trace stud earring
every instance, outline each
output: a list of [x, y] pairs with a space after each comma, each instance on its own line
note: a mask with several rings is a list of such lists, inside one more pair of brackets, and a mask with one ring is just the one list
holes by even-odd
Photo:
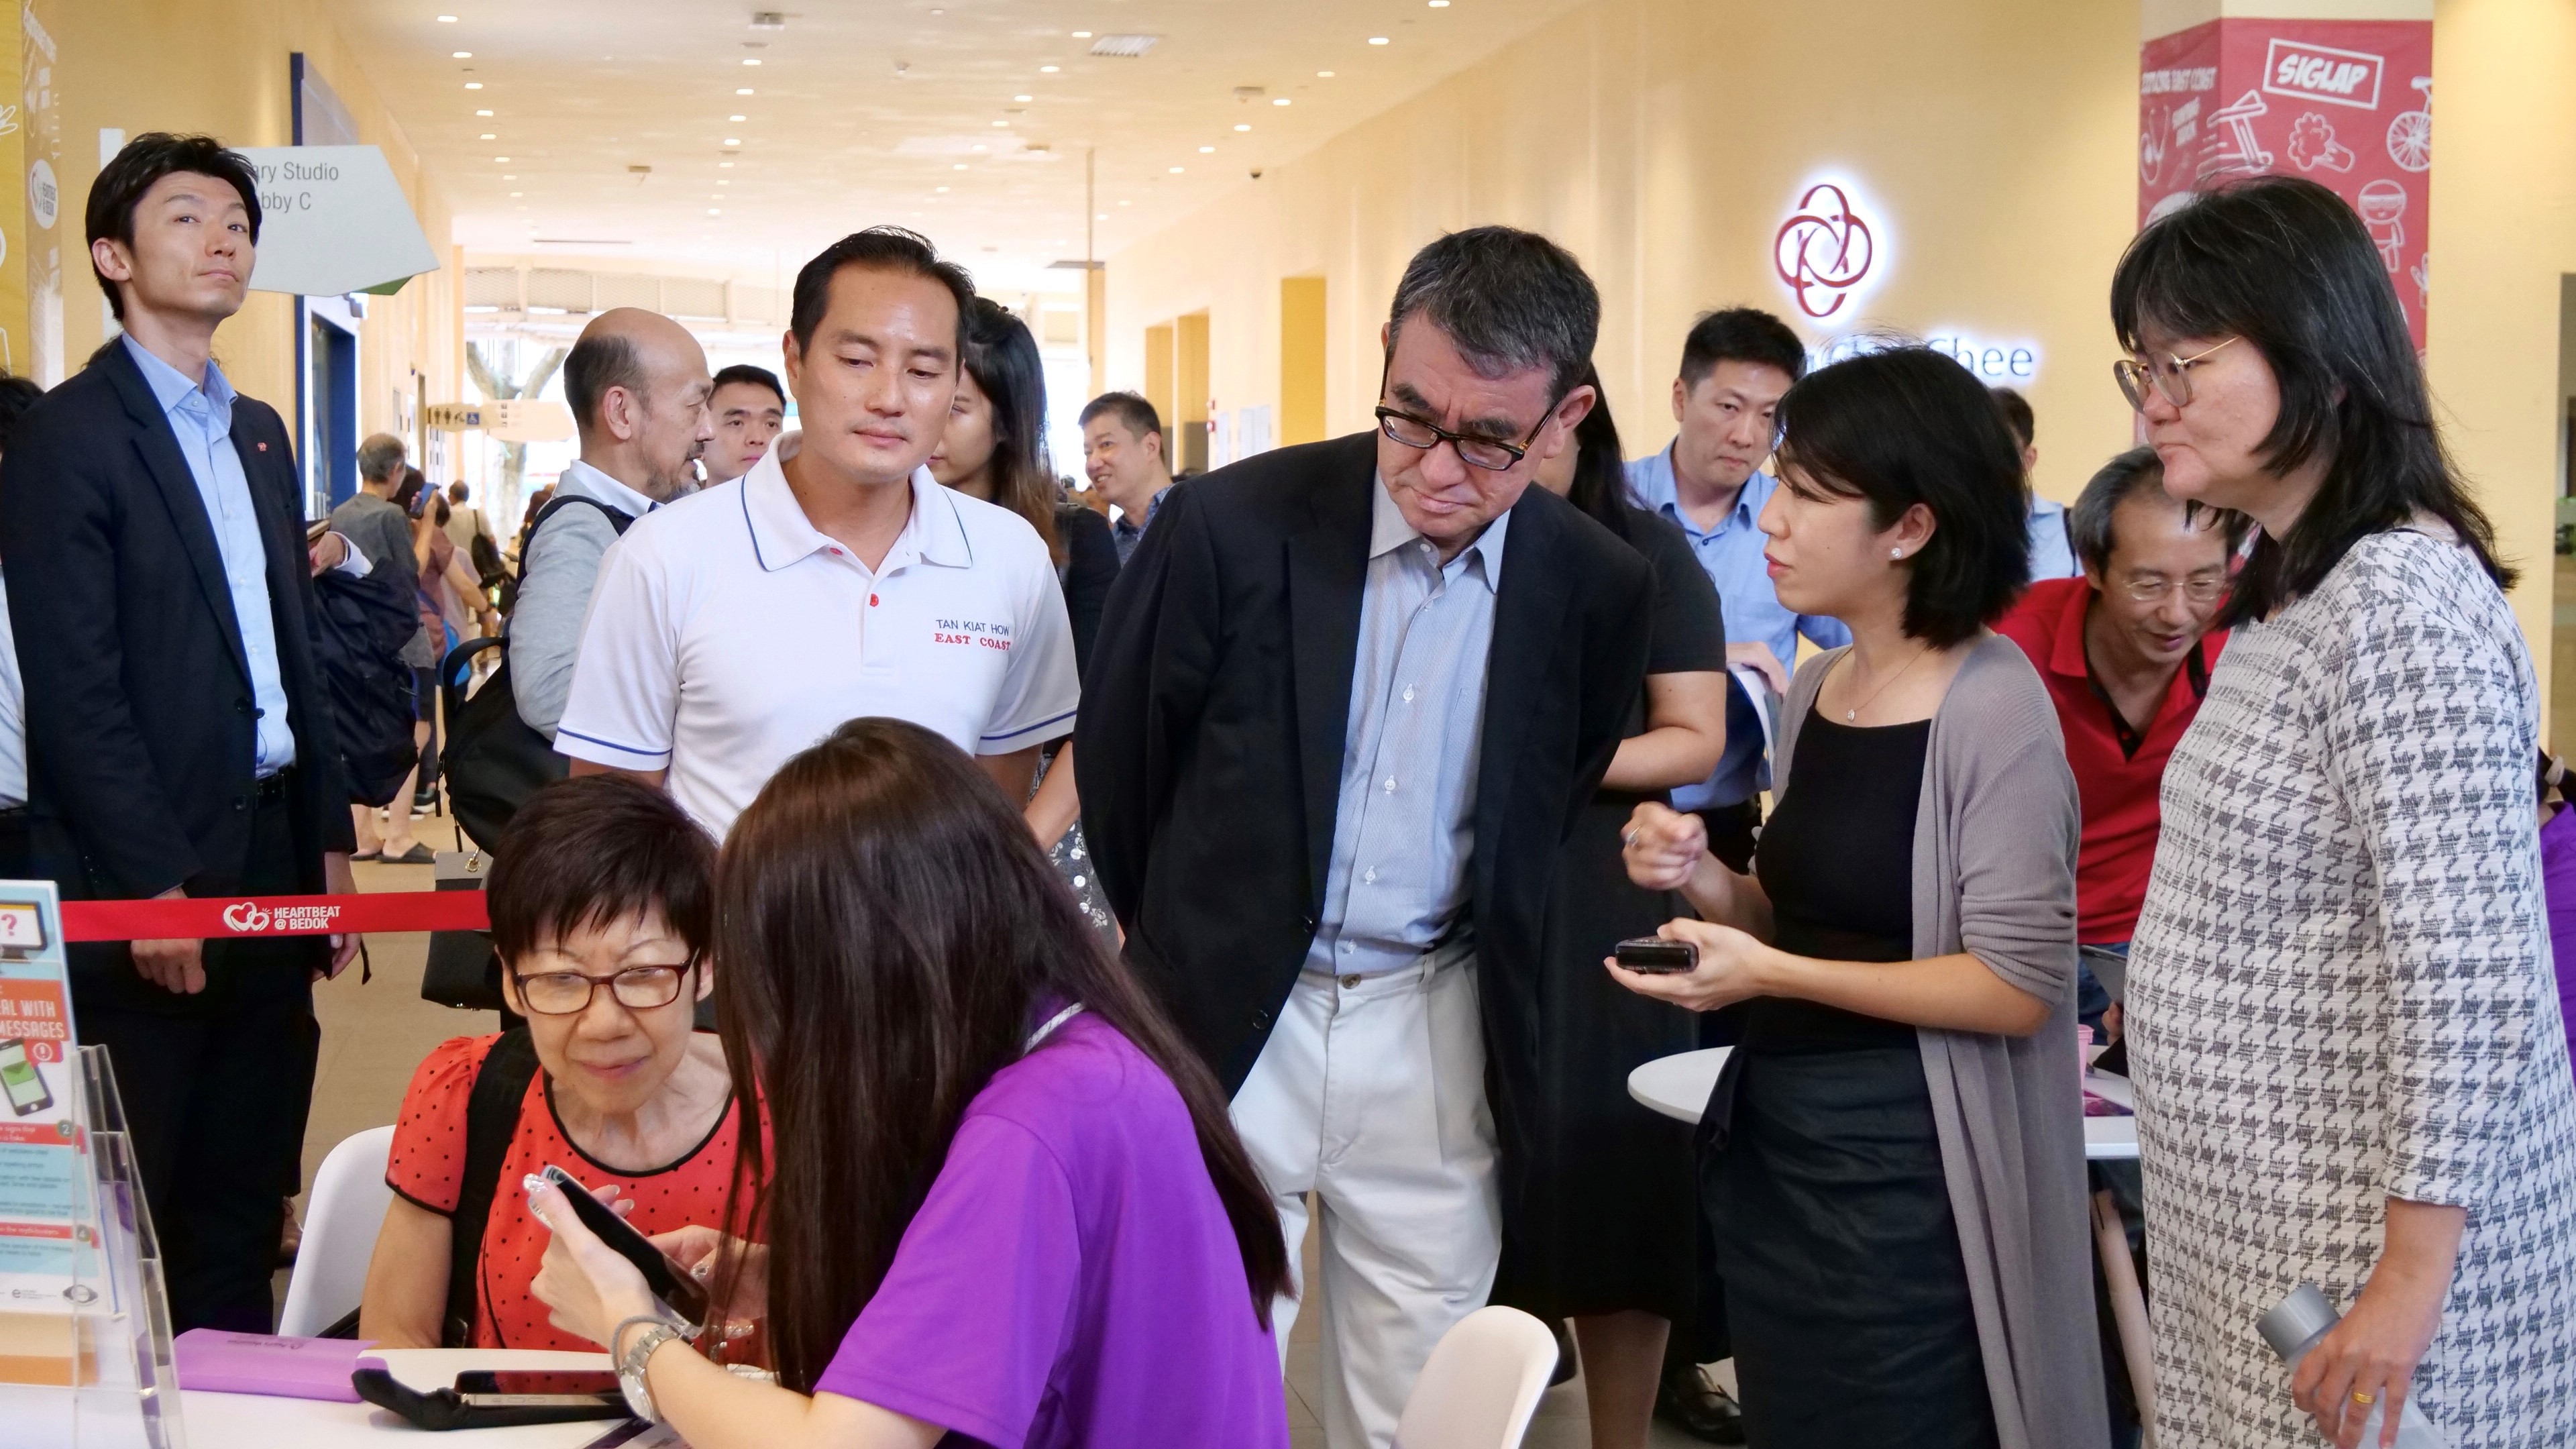
[[1904, 555], [1901, 547], [1896, 547], [1890, 549], [1890, 556], [1892, 560], [1901, 560]]

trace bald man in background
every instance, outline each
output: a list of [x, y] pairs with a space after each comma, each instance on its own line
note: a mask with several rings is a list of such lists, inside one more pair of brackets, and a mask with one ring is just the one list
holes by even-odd
[[564, 470], [524, 549], [525, 570], [509, 626], [508, 658], [518, 713], [527, 725], [552, 741], [570, 692], [584, 621], [604, 554], [629, 523], [693, 487], [692, 467], [712, 437], [711, 380], [702, 347], [688, 331], [669, 318], [640, 309], [620, 308], [601, 313], [585, 328], [563, 365], [566, 399], [579, 427], [580, 458]]

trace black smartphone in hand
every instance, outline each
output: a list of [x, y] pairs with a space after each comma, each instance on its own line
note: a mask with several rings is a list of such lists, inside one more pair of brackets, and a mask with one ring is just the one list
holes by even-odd
[[650, 1242], [640, 1231], [590, 1194], [586, 1187], [558, 1166], [548, 1165], [543, 1171], [544, 1178], [560, 1189], [587, 1228], [638, 1268], [654, 1296], [694, 1327], [708, 1322], [709, 1304], [707, 1290]]
[[1643, 974], [1674, 974], [1690, 972], [1698, 963], [1698, 951], [1694, 943], [1657, 937], [1640, 937], [1619, 941], [1614, 950], [1614, 960], [1624, 969]]

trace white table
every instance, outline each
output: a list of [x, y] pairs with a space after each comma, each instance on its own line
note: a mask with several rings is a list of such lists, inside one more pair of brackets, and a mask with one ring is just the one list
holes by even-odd
[[[2154, 1396], [2149, 1324], [2145, 1301], [2129, 1254], [2127, 1235], [2107, 1192], [2094, 1194], [2093, 1225], [2115, 1321], [2143, 1419], [2152, 1425]], [[1631, 1098], [1659, 1114], [1697, 1125], [1732, 1047], [1719, 1047], [1676, 1054], [1646, 1062], [1633, 1070], [1628, 1079]], [[2083, 1118], [2088, 1160], [2135, 1160], [2139, 1155], [2135, 1116]], [[2134, 1092], [2129, 1078], [2086, 1070], [2084, 1088], [2134, 1110]]]
[[[1659, 1058], [1637, 1067], [1628, 1078], [1631, 1098], [1662, 1115], [1696, 1125], [1732, 1047], [1716, 1047]], [[2135, 1159], [2139, 1155], [2135, 1117], [2085, 1117], [2086, 1157], [2093, 1160]], [[2087, 1070], [2083, 1087], [2109, 1100], [2134, 1109], [2133, 1087], [2126, 1077]]]
[[[188, 1449], [333, 1449], [337, 1446], [436, 1445], [452, 1440], [458, 1449], [580, 1449], [620, 1421], [610, 1420], [480, 1429], [456, 1435], [425, 1436], [390, 1411], [369, 1404], [194, 1391], [182, 1391]], [[605, 1353], [456, 1349], [370, 1350], [397, 1380], [424, 1390], [452, 1385], [457, 1372], [480, 1369], [609, 1369], [611, 1364]]]

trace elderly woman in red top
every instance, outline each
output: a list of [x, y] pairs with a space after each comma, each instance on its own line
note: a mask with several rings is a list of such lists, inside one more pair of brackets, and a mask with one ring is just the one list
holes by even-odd
[[2112, 995], [2097, 979], [2096, 968], [2122, 968], [2142, 904], [2160, 833], [2159, 790], [2167, 761], [2198, 712], [2226, 634], [2209, 628], [2225, 597], [2231, 560], [2246, 531], [2241, 516], [2203, 509], [2193, 514], [2165, 491], [2155, 451], [2141, 447], [2115, 456], [2091, 478], [2069, 515], [2069, 533], [2083, 574], [2036, 582], [1995, 629], [2023, 647], [2049, 690], [2083, 808], [2078, 869], [2079, 1021], [2100, 1028]]
[[665, 794], [618, 776], [563, 780], [540, 791], [516, 816], [501, 843], [487, 889], [508, 1004], [528, 1020], [522, 1030], [446, 1041], [419, 1066], [402, 1108], [386, 1178], [395, 1191], [362, 1294], [359, 1334], [388, 1347], [590, 1348], [586, 1341], [556, 1329], [529, 1290], [550, 1236], [529, 1214], [521, 1178], [556, 1164], [624, 1211], [648, 1235], [721, 1219], [743, 1119], [718, 1037], [693, 1031], [695, 1007], [713, 985], [703, 956], [710, 931], [714, 843]]

